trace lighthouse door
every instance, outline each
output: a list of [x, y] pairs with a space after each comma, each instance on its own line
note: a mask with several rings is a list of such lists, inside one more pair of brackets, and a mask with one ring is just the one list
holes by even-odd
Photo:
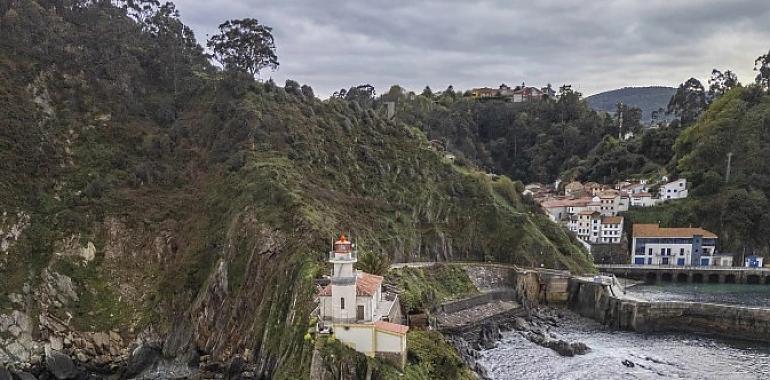
[[362, 305], [357, 305], [356, 319], [359, 321], [364, 320], [364, 306]]

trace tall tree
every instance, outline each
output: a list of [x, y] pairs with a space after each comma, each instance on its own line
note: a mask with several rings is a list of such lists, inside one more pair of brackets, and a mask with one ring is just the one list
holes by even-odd
[[370, 84], [363, 84], [350, 88], [343, 96], [340, 91], [342, 97], [346, 100], [351, 101], [355, 101], [360, 105], [364, 107], [368, 107], [373, 104], [376, 93], [374, 86]]
[[690, 78], [679, 86], [676, 92], [672, 97], [669, 102], [667, 110], [667, 114], [674, 114], [682, 123], [687, 124], [696, 120], [697, 118], [706, 107], [706, 92], [701, 82], [694, 78]]
[[708, 82], [709, 84], [709, 89], [707, 99], [710, 102], [715, 100], [731, 89], [739, 85], [738, 79], [736, 74], [729, 70], [725, 71], [724, 73], [714, 68], [712, 71], [711, 77]]
[[426, 86], [422, 92], [421, 95], [428, 98], [432, 98], [433, 97], [433, 93], [430, 87], [428, 86]]
[[268, 68], [276, 69], [279, 63], [275, 52], [276, 48], [272, 32], [272, 28], [261, 24], [255, 18], [229, 20], [219, 25], [219, 33], [211, 37], [206, 45], [213, 50], [213, 56], [226, 69], [247, 72], [253, 76], [258, 74], [261, 69]]
[[754, 71], [757, 71], [756, 83], [766, 90], [770, 90], [770, 50], [768, 53], [758, 57], [755, 61], [755, 66]]

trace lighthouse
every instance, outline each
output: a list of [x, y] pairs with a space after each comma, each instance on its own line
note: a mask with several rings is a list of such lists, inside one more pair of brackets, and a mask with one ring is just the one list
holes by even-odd
[[318, 314], [319, 320], [318, 331], [323, 334], [334, 334], [335, 338], [359, 352], [371, 357], [379, 357], [403, 368], [406, 362], [406, 337], [409, 327], [401, 324], [404, 320], [397, 293], [382, 291], [383, 277], [355, 269], [357, 254], [355, 246], [344, 234], [333, 243], [328, 262], [333, 265], [328, 285], [319, 289], [318, 298], [319, 303]]
[[349, 323], [356, 321], [356, 282], [357, 274], [355, 268], [355, 264], [357, 261], [357, 256], [354, 245], [343, 234], [334, 242], [329, 261], [333, 264], [333, 271], [330, 284], [332, 297], [332, 321], [335, 323]]

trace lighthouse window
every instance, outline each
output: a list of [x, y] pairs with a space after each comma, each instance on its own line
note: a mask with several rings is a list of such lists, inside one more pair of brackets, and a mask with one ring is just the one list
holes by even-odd
[[340, 298], [340, 305], [341, 305], [340, 307], [343, 311], [345, 308], [345, 300], [344, 298]]

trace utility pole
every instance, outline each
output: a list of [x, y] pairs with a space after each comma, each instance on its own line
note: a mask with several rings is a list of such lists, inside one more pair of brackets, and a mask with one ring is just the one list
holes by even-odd
[[727, 154], [727, 166], [726, 170], [725, 181], [726, 183], [730, 181], [729, 180], [731, 172], [731, 159], [733, 155], [732, 151]]
[[619, 115], [619, 141], [623, 141], [622, 137], [623, 117], [623, 102], [619, 103], [618, 111]]

